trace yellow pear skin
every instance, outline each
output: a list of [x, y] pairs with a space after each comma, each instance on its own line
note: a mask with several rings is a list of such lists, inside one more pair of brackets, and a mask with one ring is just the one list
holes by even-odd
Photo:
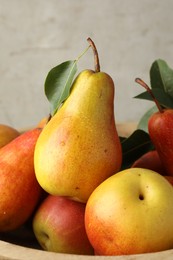
[[77, 77], [73, 84], [71, 93], [62, 106], [46, 125], [40, 135], [36, 144], [34, 158], [35, 171], [37, 180], [44, 190], [53, 195], [67, 196], [80, 201], [86, 202], [93, 191], [97, 186], [107, 178], [120, 170], [122, 159], [122, 153], [120, 140], [117, 133], [114, 115], [114, 84], [112, 78], [107, 74], [103, 72], [95, 72], [91, 70], [84, 70]]

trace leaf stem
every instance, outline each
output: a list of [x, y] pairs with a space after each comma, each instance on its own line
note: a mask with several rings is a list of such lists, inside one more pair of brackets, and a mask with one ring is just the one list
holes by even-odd
[[77, 57], [76, 62], [86, 53], [91, 46], [90, 45]]
[[95, 72], [100, 72], [100, 67], [99, 58], [98, 54], [97, 49], [94, 43], [91, 39], [92, 38], [88, 38], [87, 40], [92, 48], [94, 54], [95, 68]]
[[142, 79], [138, 78], [136, 78], [135, 81], [136, 82], [145, 88], [149, 94], [150, 94], [153, 99], [153, 100], [155, 103], [160, 113], [163, 113], [163, 110], [157, 99], [155, 97], [152, 91], [149, 87]]

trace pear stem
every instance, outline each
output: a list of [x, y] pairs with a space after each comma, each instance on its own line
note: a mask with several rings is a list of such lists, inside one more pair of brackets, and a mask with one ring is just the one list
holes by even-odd
[[163, 113], [163, 110], [157, 99], [155, 97], [152, 91], [149, 87], [142, 79], [138, 78], [136, 78], [135, 81], [136, 82], [145, 88], [149, 94], [150, 94], [158, 109], [160, 113]]
[[87, 40], [92, 48], [94, 54], [95, 68], [95, 72], [100, 72], [100, 65], [98, 53], [97, 49], [94, 43], [91, 38], [88, 38]]

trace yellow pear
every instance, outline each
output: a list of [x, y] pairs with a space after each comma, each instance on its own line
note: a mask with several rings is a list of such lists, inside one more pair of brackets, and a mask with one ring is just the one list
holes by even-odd
[[120, 170], [122, 159], [122, 153], [120, 140], [116, 129], [114, 113], [114, 84], [112, 78], [107, 74], [103, 72], [95, 72], [91, 70], [83, 70], [74, 81], [70, 95], [59, 110], [50, 120], [44, 128], [37, 141], [35, 149], [34, 161], [36, 177], [39, 183], [49, 194], [56, 195], [67, 196], [80, 201], [86, 202], [93, 191], [97, 186], [107, 178]]
[[[120, 259], [124, 259], [124, 255], [131, 255], [129, 259], [148, 259], [144, 257], [132, 257], [132, 255], [163, 251], [164, 250], [173, 249], [173, 187], [163, 176], [156, 172], [145, 168], [129, 168], [119, 172], [107, 179], [96, 188], [87, 201], [85, 212], [85, 226], [88, 238], [94, 249], [96, 255], [116, 255], [114, 256], [123, 255]], [[164, 257], [155, 257], [148, 258], [151, 259], [164, 259]], [[107, 258], [110, 259], [117, 259], [116, 258]]]

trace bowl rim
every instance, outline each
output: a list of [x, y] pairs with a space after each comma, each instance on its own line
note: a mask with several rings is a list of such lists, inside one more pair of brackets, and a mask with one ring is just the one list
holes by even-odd
[[130, 255], [110, 256], [106, 256], [84, 255], [66, 254], [60, 253], [50, 252], [39, 249], [28, 248], [23, 246], [17, 245], [7, 242], [0, 240], [0, 259], [22, 260], [31, 259], [38, 259], [47, 260], [51, 259], [58, 260], [99, 260], [97, 259], [106, 260], [121, 260], [125, 259], [144, 260], [146, 259], [146, 257], [151, 260], [155, 260], [159, 258], [160, 259], [173, 259], [173, 249], [157, 252], [141, 254]]

